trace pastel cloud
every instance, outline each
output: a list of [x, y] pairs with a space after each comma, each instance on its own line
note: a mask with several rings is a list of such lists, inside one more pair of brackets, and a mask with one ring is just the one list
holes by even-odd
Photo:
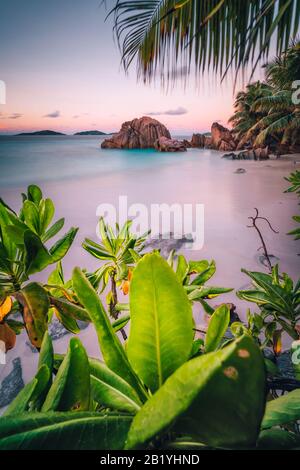
[[50, 113], [43, 116], [45, 118], [57, 118], [61, 116], [61, 114], [59, 110], [57, 110], [55, 111]]
[[186, 108], [182, 107], [178, 107], [175, 109], [170, 109], [165, 111], [157, 112], [151, 112], [145, 113], [150, 116], [168, 115], [170, 116], [183, 115], [188, 113], [188, 111]]
[[6, 115], [2, 113], [0, 113], [0, 119], [13, 119], [13, 120], [21, 118], [24, 115], [20, 113], [14, 113], [7, 115]]

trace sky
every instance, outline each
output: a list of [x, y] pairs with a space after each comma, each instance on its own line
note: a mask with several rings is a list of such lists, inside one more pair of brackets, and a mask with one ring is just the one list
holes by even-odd
[[[189, 135], [193, 132], [203, 132], [210, 129], [212, 122], [217, 121], [226, 124], [233, 111], [233, 83], [230, 77], [224, 85], [205, 75], [197, 89], [192, 82], [185, 89], [181, 83], [167, 93], [158, 84], [150, 86], [137, 82], [135, 67], [131, 69], [129, 75], [125, 75], [120, 63], [120, 53], [114, 41], [111, 20], [105, 21], [107, 12], [99, 0], [0, 0], [0, 79], [6, 83], [6, 104], [0, 104], [0, 134], [11, 134], [19, 132], [49, 129], [70, 134], [84, 130], [100, 130], [105, 132], [118, 131], [122, 122], [146, 115], [151, 115], [165, 124], [173, 134]], [[113, 0], [106, 2], [113, 5]]]

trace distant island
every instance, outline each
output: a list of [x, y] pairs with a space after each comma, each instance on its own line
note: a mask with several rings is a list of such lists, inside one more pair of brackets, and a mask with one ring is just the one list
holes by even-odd
[[84, 131], [78, 132], [74, 134], [75, 136], [78, 135], [84, 136], [89, 135], [95, 136], [100, 135], [107, 135], [107, 134], [101, 131], [95, 130], [92, 130], [88, 131]]
[[43, 131], [29, 132], [28, 132], [16, 134], [16, 136], [55, 136], [62, 135], [60, 136], [67, 135], [62, 133], [49, 130], [41, 130]]

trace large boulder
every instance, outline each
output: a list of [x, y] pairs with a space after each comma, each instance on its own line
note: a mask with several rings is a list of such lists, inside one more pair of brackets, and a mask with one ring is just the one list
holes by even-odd
[[205, 136], [204, 134], [196, 133], [198, 134], [193, 134], [191, 142], [191, 147], [196, 148], [204, 148], [205, 144]]
[[185, 143], [181, 141], [173, 139], [169, 139], [169, 138], [163, 136], [163, 137], [158, 138], [155, 144], [155, 149], [161, 152], [183, 152], [187, 151], [187, 149]]
[[170, 133], [166, 127], [158, 121], [149, 117], [143, 117], [141, 118], [126, 122], [122, 124], [121, 130], [110, 138], [103, 141], [101, 147], [105, 149], [137, 149], [154, 148], [157, 140], [163, 137], [171, 139]]
[[211, 145], [213, 149], [222, 151], [226, 151], [226, 152], [235, 150], [237, 146], [237, 144], [230, 130], [216, 122], [212, 124], [211, 133]]

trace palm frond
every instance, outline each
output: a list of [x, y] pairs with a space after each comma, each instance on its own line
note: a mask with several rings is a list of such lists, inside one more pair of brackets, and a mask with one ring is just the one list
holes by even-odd
[[257, 137], [255, 141], [255, 145], [258, 146], [262, 145], [266, 142], [267, 137], [278, 133], [283, 133], [288, 129], [294, 118], [294, 114], [292, 113], [287, 115], [286, 115], [270, 123], [270, 125], [260, 133]]
[[212, 69], [221, 74], [225, 73], [232, 67], [238, 70], [250, 62], [255, 66], [260, 58], [266, 59], [269, 55], [271, 38], [276, 38], [276, 47], [278, 55], [286, 48], [290, 39], [296, 37], [299, 28], [300, 0], [187, 0], [183, 1], [173, 0], [118, 0], [110, 13], [114, 18], [114, 29], [122, 54], [122, 60], [125, 70], [137, 59], [138, 73], [145, 81], [150, 81], [159, 73], [162, 80], [172, 80], [189, 75], [192, 69], [199, 75], [205, 69]]
[[288, 109], [293, 106], [292, 99], [292, 91], [280, 91], [270, 96], [261, 97], [256, 100], [252, 107], [252, 111], [257, 112], [268, 112], [272, 106], [273, 109]]

